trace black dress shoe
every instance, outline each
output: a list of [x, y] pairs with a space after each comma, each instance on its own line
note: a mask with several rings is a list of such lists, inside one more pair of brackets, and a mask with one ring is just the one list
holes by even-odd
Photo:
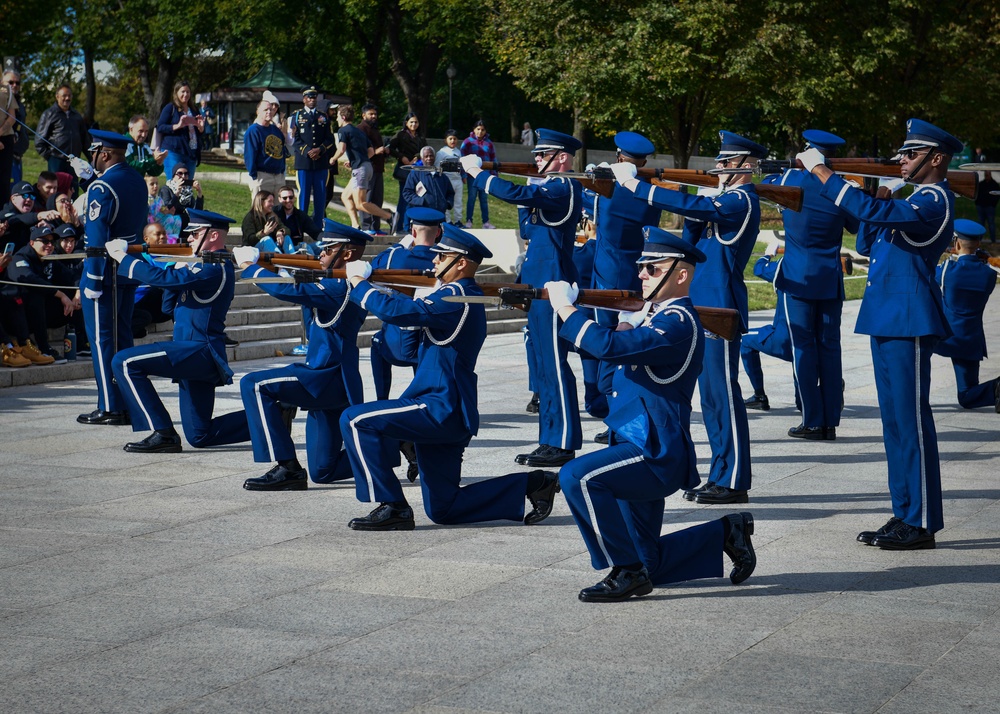
[[714, 484], [710, 487], [703, 490], [696, 495], [695, 502], [699, 504], [725, 504], [748, 503], [748, 494], [746, 490], [740, 490], [732, 489]]
[[601, 444], [608, 445], [610, 440], [610, 429], [605, 429], [605, 430], [595, 435], [594, 442]]
[[129, 413], [124, 411], [120, 412], [111, 411], [95, 410], [88, 414], [82, 414], [77, 417], [77, 422], [82, 424], [97, 425], [113, 425], [120, 426], [131, 425]]
[[695, 501], [698, 494], [715, 485], [708, 481], [707, 480], [705, 483], [693, 489], [684, 490], [682, 496], [686, 501]]
[[535, 414], [539, 413], [540, 407], [539, 397], [538, 393], [533, 393], [532, 398], [526, 406], [526, 412], [529, 413]]
[[883, 535], [876, 536], [872, 541], [872, 545], [886, 550], [903, 550], [934, 549], [936, 545], [934, 535], [925, 529], [914, 527], [901, 521], [895, 528]]
[[415, 446], [413, 442], [401, 441], [399, 448], [407, 463], [407, 471], [406, 476], [410, 483], [415, 482], [419, 474]]
[[994, 387], [995, 412], [1000, 414], [1000, 377], [994, 381]]
[[826, 427], [807, 427], [802, 424], [795, 427], [789, 428], [787, 433], [789, 437], [800, 438], [810, 440], [826, 440]]
[[367, 516], [353, 519], [348, 524], [350, 529], [369, 531], [396, 530], [414, 530], [415, 526], [412, 508], [405, 504], [396, 504], [383, 502]]
[[166, 435], [155, 431], [144, 439], [138, 442], [131, 442], [126, 444], [123, 448], [125, 452], [144, 453], [180, 453], [182, 450], [181, 440], [179, 435]]
[[527, 454], [520, 454], [515, 457], [515, 463], [523, 465], [527, 463], [527, 459], [541, 454], [551, 447], [544, 445], [540, 445], [534, 450]]
[[307, 475], [305, 469], [293, 470], [288, 469], [278, 464], [261, 477], [248, 479], [243, 484], [243, 489], [257, 491], [283, 491], [304, 490], [308, 489]]
[[581, 590], [578, 597], [583, 602], [618, 602], [634, 596], [642, 596], [652, 592], [653, 587], [645, 567], [636, 571], [626, 570], [616, 566], [605, 579], [593, 586]]
[[746, 409], [766, 411], [770, 410], [769, 401], [767, 395], [763, 393], [759, 394], [755, 394], [744, 401]]
[[885, 535], [895, 529], [898, 524], [902, 522], [898, 517], [892, 517], [880, 528], [876, 531], [863, 531], [857, 535], [857, 541], [867, 545], [872, 545], [873, 540], [878, 536]]
[[229, 336], [225, 332], [223, 333], [224, 339], [224, 343], [226, 347], [234, 347], [239, 345], [240, 343], [239, 341], [234, 339]]
[[757, 560], [750, 536], [754, 533], [754, 522], [752, 514], [748, 512], [742, 512], [738, 514], [729, 514], [723, 518], [730, 524], [730, 532], [724, 543], [724, 552], [733, 561], [734, 565], [729, 577], [733, 585], [743, 583], [755, 570]]
[[525, 525], [534, 525], [541, 522], [550, 515], [553, 508], [555, 495], [561, 491], [558, 475], [554, 473], [537, 471], [530, 475], [542, 475], [544, 479], [543, 485], [526, 496], [534, 509], [525, 515], [523, 521]]
[[563, 449], [552, 446], [545, 446], [546, 450], [534, 455], [530, 455], [524, 460], [523, 464], [530, 467], [547, 468], [554, 468], [562, 466], [575, 458], [575, 451]]
[[836, 427], [823, 427], [823, 440], [836, 441]]

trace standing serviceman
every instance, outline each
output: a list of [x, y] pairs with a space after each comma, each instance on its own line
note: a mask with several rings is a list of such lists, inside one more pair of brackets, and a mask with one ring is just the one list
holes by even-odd
[[991, 406], [1000, 414], [1000, 377], [984, 383], [979, 382], [980, 362], [987, 357], [986, 339], [983, 324], [983, 314], [997, 281], [997, 273], [977, 253], [981, 240], [987, 229], [973, 220], [957, 219], [954, 224], [957, 257], [945, 261], [936, 267], [936, 279], [942, 293], [945, 314], [953, 335], [938, 343], [934, 350], [935, 354], [951, 358], [956, 376], [958, 402], [964, 409]]
[[[802, 211], [782, 210], [785, 233], [785, 253], [774, 283], [782, 298], [792, 346], [793, 367], [802, 409], [802, 422], [787, 431], [790, 437], [818, 440], [835, 440], [840, 420], [842, 398], [841, 315], [845, 297], [841, 256], [844, 229], [855, 234], [858, 229], [858, 220], [841, 210], [820, 192], [820, 181], [807, 171], [793, 167], [782, 174], [767, 177], [763, 182], [803, 188]], [[825, 131], [807, 130], [802, 133], [806, 146], [828, 156], [845, 143], [842, 138]]]
[[[696, 305], [739, 310], [743, 331], [748, 327], [748, 299], [743, 274], [759, 233], [760, 213], [759, 199], [749, 174], [720, 174], [720, 193], [714, 196], [692, 195], [682, 191], [660, 188], [636, 179], [636, 166], [620, 162], [611, 167], [622, 187], [654, 206], [685, 216], [684, 237], [707, 255], [706, 265], [694, 275], [690, 291], [691, 297]], [[707, 482], [700, 488], [685, 491], [685, 498], [704, 504], [747, 503], [752, 481], [747, 415], [738, 380], [740, 338], [730, 341], [709, 338], [706, 343], [704, 368], [698, 380], [703, 417], [712, 452], [711, 467]], [[720, 131], [721, 149], [716, 159], [718, 169], [751, 168], [751, 160], [765, 158], [769, 151], [762, 145], [728, 131]]]
[[289, 133], [293, 143], [292, 149], [299, 190], [299, 209], [307, 214], [311, 198], [313, 202], [313, 221], [318, 226], [322, 226], [326, 208], [325, 193], [325, 186], [329, 165], [328, 158], [334, 147], [329, 120], [325, 113], [316, 109], [318, 93], [317, 87], [311, 86], [303, 90], [303, 107], [292, 114], [289, 121]]
[[98, 390], [97, 409], [88, 414], [78, 415], [77, 422], [84, 424], [126, 425], [130, 423], [126, 406], [113, 375], [112, 361], [118, 351], [131, 348], [133, 344], [132, 321], [135, 291], [139, 281], [130, 276], [117, 276], [115, 262], [107, 258], [105, 244], [112, 240], [123, 240], [129, 244], [139, 244], [147, 221], [147, 188], [142, 176], [125, 161], [125, 150], [132, 139], [115, 133], [93, 129], [89, 149], [93, 166], [100, 176], [89, 185], [86, 200], [85, 248], [86, 256], [80, 284], [81, 302]]
[[[593, 278], [591, 284], [594, 289], [638, 290], [640, 286], [635, 267], [643, 246], [643, 226], [659, 226], [661, 210], [627, 191], [616, 191], [610, 198], [598, 197], [594, 220], [597, 227]], [[638, 167], [645, 166], [649, 155], [655, 153], [655, 144], [639, 133], [624, 131], [615, 135], [617, 162], [631, 163]], [[599, 374], [598, 389], [606, 396], [612, 393], [612, 379], [617, 365], [601, 362]], [[612, 328], [617, 324], [617, 316], [613, 311], [597, 310], [597, 323]], [[594, 437], [598, 443], [608, 443], [608, 430]]]
[[[522, 282], [537, 286], [555, 280], [578, 283], [578, 273], [572, 259], [577, 227], [582, 211], [582, 188], [579, 182], [557, 175], [572, 170], [575, 153], [583, 144], [573, 136], [547, 129], [538, 129], [538, 142], [532, 150], [538, 174], [550, 174], [542, 182], [521, 186], [482, 170], [482, 159], [474, 153], [463, 157], [460, 163], [476, 188], [507, 203], [524, 207], [527, 212], [524, 238], [529, 244], [521, 272]], [[539, 393], [539, 446], [532, 453], [517, 455], [515, 462], [544, 469], [560, 466], [571, 460], [582, 445], [582, 432], [575, 378], [568, 363], [569, 344], [557, 335], [557, 318], [548, 301], [534, 300], [528, 312], [529, 348], [534, 351], [533, 389]]]
[[936, 264], [953, 236], [954, 195], [949, 189], [947, 171], [952, 156], [963, 149], [963, 144], [950, 134], [923, 120], [909, 119], [906, 139], [899, 151], [902, 178], [916, 187], [908, 198], [891, 200], [876, 198], [851, 185], [825, 165], [823, 153], [813, 147], [796, 157], [823, 185], [821, 194], [864, 224], [859, 231], [857, 251], [870, 257], [870, 268], [855, 332], [870, 335], [876, 385], [881, 415], [893, 517], [877, 531], [865, 531], [856, 536], [859, 542], [885, 549], [904, 550], [935, 548], [935, 532], [943, 528], [943, 509], [937, 436], [929, 400], [932, 353], [939, 340], [951, 334], [934, 274]]

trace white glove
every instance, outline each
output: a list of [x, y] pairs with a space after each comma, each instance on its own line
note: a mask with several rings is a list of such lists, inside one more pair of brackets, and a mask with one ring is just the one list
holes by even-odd
[[350, 281], [353, 277], [358, 277], [364, 280], [371, 276], [372, 270], [371, 264], [362, 260], [348, 262], [345, 268], [347, 277]]
[[234, 262], [240, 266], [248, 263], [252, 264], [257, 262], [261, 253], [257, 247], [249, 246], [234, 247], [232, 253]]
[[412, 235], [407, 235], [401, 239], [399, 243], [403, 248], [408, 249], [413, 245], [414, 239]]
[[481, 158], [473, 153], [462, 157], [460, 160], [461, 167], [468, 172], [471, 169], [481, 169], [483, 163]]
[[625, 187], [630, 180], [634, 180], [637, 175], [637, 169], [635, 165], [627, 162], [619, 162], [611, 165], [610, 168], [614, 175], [617, 182]]
[[576, 282], [572, 285], [565, 281], [548, 281], [544, 286], [547, 291], [549, 303], [554, 311], [557, 311], [563, 307], [570, 306], [574, 304], [579, 294], [579, 290]]
[[120, 263], [124, 259], [129, 245], [127, 241], [123, 239], [113, 239], [105, 243], [105, 250], [111, 258]]
[[630, 325], [634, 328], [639, 327], [643, 322], [648, 314], [652, 304], [647, 302], [640, 310], [633, 312], [619, 312], [618, 319], [620, 324], [625, 323]]
[[97, 290], [93, 290], [89, 288], [84, 288], [84, 294], [88, 299], [93, 300], [97, 300], [103, 295], [103, 291]]
[[811, 148], [796, 155], [796, 159], [800, 162], [807, 171], [811, 172], [816, 166], [823, 165], [825, 162], [825, 157], [817, 148]]
[[888, 188], [891, 193], [895, 193], [901, 189], [905, 185], [905, 181], [901, 178], [881, 178], [878, 184], [880, 188]]
[[778, 248], [780, 247], [780, 243], [776, 240], [773, 240], [768, 243], [764, 253], [765, 257], [771, 258], [777, 255]]
[[88, 162], [77, 156], [73, 156], [68, 161], [68, 162], [78, 177], [85, 180], [93, 177], [95, 173], [93, 167]]

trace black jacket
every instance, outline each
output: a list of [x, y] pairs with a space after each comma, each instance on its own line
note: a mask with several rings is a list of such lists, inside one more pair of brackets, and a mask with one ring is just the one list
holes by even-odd
[[[53, 145], [69, 156], [79, 156], [90, 143], [89, 132], [81, 115], [72, 108], [65, 114], [58, 106], [54, 104], [43, 112], [39, 121], [36, 131], [35, 149], [45, 158], [65, 158], [49, 145]], [[42, 141], [39, 136], [47, 141]]]

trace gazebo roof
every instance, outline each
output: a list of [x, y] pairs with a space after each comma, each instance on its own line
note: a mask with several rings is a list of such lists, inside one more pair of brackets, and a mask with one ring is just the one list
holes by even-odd
[[235, 88], [283, 90], [300, 92], [307, 85], [305, 81], [294, 75], [282, 61], [268, 61], [258, 73], [249, 79], [236, 85]]

